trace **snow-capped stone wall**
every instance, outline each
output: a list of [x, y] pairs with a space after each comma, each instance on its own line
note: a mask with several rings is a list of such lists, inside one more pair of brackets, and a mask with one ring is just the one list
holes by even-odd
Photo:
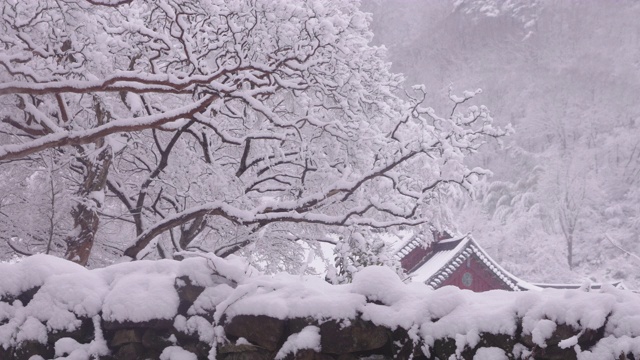
[[14, 264], [0, 263], [0, 359], [151, 359], [174, 360], [217, 359], [235, 360], [268, 359], [492, 359], [640, 359], [640, 295], [610, 287], [597, 292], [574, 290], [550, 290], [520, 293], [495, 291], [479, 294], [453, 288], [431, 290], [422, 284], [403, 284], [391, 269], [370, 266], [357, 274], [350, 285], [331, 285], [316, 277], [282, 274], [271, 276], [261, 274], [237, 258], [223, 259], [210, 255], [189, 257], [185, 260], [140, 261], [113, 265], [102, 269], [88, 270], [65, 260], [37, 254]]

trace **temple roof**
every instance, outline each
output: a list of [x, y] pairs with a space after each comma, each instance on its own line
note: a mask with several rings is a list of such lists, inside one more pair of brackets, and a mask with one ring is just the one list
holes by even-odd
[[[581, 284], [557, 284], [531, 283], [521, 279], [507, 271], [488, 255], [486, 251], [468, 234], [463, 236], [446, 238], [427, 243], [420, 237], [415, 237], [405, 243], [396, 254], [411, 281], [422, 282], [435, 289], [439, 287], [463, 264], [472, 256], [478, 260], [497, 278], [513, 291], [532, 290], [541, 290], [550, 288], [559, 289], [578, 289], [586, 286]], [[616, 288], [627, 289], [622, 282], [618, 281], [610, 284]], [[592, 289], [600, 289], [602, 284], [586, 284]]]
[[[473, 239], [469, 234], [458, 238], [451, 238], [438, 241], [430, 244], [428, 253], [422, 260], [414, 265], [408, 272], [411, 279], [415, 281], [423, 282], [432, 287], [437, 288], [471, 256], [474, 255], [498, 278], [509, 288], [514, 291], [529, 290], [534, 286], [516, 277], [504, 269], [487, 254]], [[410, 248], [411, 242], [408, 242], [408, 246], [403, 253], [401, 248], [400, 254], [411, 254]]]

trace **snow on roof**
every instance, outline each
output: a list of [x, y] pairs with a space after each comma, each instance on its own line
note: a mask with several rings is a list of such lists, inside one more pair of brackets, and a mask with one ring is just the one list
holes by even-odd
[[453, 232], [447, 229], [439, 231], [432, 227], [429, 229], [431, 233], [416, 233], [413, 231], [408, 231], [401, 233], [400, 241], [395, 242], [390, 250], [396, 254], [397, 259], [400, 260], [418, 246], [427, 246], [434, 242], [443, 243], [450, 241], [460, 240], [460, 237], [454, 238], [452, 236]]
[[582, 284], [574, 284], [552, 283], [533, 283], [532, 285], [542, 288], [559, 289], [577, 289], [584, 288], [597, 289], [601, 289], [605, 285], [610, 285], [618, 289], [624, 290], [628, 290], [627, 286], [621, 281], [617, 281], [609, 283], [591, 283], [588, 281]]
[[398, 260], [402, 259], [404, 257], [417, 247], [422, 246], [424, 247], [428, 242], [424, 239], [424, 236], [420, 234], [416, 234], [406, 238], [402, 241], [401, 245], [397, 247], [397, 250], [395, 250], [396, 256]]
[[433, 244], [431, 253], [427, 257], [425, 261], [416, 269], [410, 272], [410, 276], [413, 281], [425, 283], [433, 288], [437, 288], [473, 254], [492, 272], [513, 291], [540, 289], [536, 286], [520, 279], [503, 268], [484, 251], [473, 239], [468, 233], [461, 238], [444, 239]]
[[[432, 255], [420, 266], [410, 274], [413, 281], [425, 283], [429, 280], [437, 276], [454, 257], [460, 253], [459, 257], [465, 256], [461, 251], [467, 246], [468, 239], [465, 238], [461, 239], [456, 239], [453, 241], [446, 241], [448, 246], [441, 246], [445, 241], [434, 244]], [[460, 261], [466, 260], [466, 257]], [[457, 257], [455, 260], [458, 261]]]
[[473, 239], [471, 239], [472, 243], [471, 247], [476, 255], [502, 280], [511, 288], [515, 291], [526, 290], [539, 290], [541, 289], [532, 284], [517, 277], [506, 270], [490, 257], [486, 251], [479, 246]]
[[399, 232], [395, 234], [389, 234], [383, 239], [391, 244], [391, 251], [394, 253], [398, 253], [407, 246], [409, 242], [416, 238], [414, 230], [405, 230]]

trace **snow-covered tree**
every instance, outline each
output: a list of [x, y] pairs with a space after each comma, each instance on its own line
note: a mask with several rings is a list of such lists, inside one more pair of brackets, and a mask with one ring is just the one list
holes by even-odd
[[4, 257], [14, 255], [30, 255], [36, 253], [42, 253], [60, 255], [64, 248], [64, 238], [68, 224], [68, 215], [70, 210], [65, 181], [61, 175], [61, 171], [51, 162], [50, 151], [35, 156], [33, 160], [18, 162], [4, 166], [0, 181], [3, 185], [0, 197], [0, 252]]
[[[445, 195], [454, 187], [470, 189], [474, 180], [487, 172], [464, 164], [466, 154], [476, 152], [486, 140], [507, 133], [493, 126], [489, 112], [484, 106], [461, 107], [477, 93], [450, 94], [454, 109], [441, 116], [425, 105], [425, 88], [416, 86], [408, 97], [402, 96], [402, 77], [389, 71], [384, 48], [371, 46], [370, 18], [353, 1], [251, 0], [226, 1], [158, 0], [103, 1], [65, 0], [30, 2], [9, 0], [2, 6], [0, 69], [0, 129], [5, 135], [0, 146], [0, 168], [52, 148], [57, 165], [66, 166], [75, 182], [74, 228], [66, 239], [66, 257], [86, 265], [96, 242], [102, 220], [121, 221], [121, 236], [133, 238], [123, 243], [123, 254], [137, 259], [157, 250], [162, 257], [190, 247], [214, 252], [222, 256], [247, 249], [264, 252], [276, 244], [298, 248], [302, 242], [333, 241], [344, 231], [439, 222]], [[300, 260], [286, 251], [292, 264]]]

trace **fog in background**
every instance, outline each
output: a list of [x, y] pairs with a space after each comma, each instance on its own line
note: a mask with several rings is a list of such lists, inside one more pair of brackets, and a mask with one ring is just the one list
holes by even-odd
[[447, 93], [451, 85], [454, 93], [482, 88], [484, 93], [473, 100], [488, 107], [499, 125], [512, 124], [517, 132], [504, 141], [504, 147], [492, 143], [471, 161], [495, 172], [473, 199], [458, 202], [452, 215], [459, 231], [463, 233], [470, 231], [492, 256], [510, 271], [528, 280], [553, 282], [590, 280], [599, 281], [622, 280], [636, 288], [640, 283], [640, 95], [640, 1], [523, 1], [495, 0], [423, 1], [365, 0], [362, 7], [373, 14], [374, 43], [387, 46], [394, 71], [405, 73], [407, 85], [425, 83], [431, 106], [437, 109], [450, 108]]

